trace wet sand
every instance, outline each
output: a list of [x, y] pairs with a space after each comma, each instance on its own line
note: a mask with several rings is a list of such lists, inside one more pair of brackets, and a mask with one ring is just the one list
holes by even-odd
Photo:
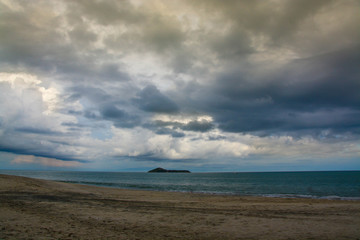
[[64, 183], [4, 175], [0, 175], [0, 239], [360, 239], [360, 201], [321, 200], [311, 199], [296, 199], [226, 196], [184, 193], [126, 190]]

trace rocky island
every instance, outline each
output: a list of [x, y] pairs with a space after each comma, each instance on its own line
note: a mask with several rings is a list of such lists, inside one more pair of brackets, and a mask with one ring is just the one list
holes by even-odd
[[169, 170], [162, 168], [158, 167], [160, 168], [151, 169], [153, 170], [148, 171], [148, 173], [190, 173], [190, 171], [188, 170]]

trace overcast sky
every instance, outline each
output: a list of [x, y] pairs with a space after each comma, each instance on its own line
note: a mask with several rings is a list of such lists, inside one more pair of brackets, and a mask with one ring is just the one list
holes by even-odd
[[57, 169], [80, 170], [140, 171], [156, 167], [188, 169], [194, 171], [264, 171], [305, 170], [360, 170], [360, 0], [243, 0], [134, 0], [128, 1], [50, 0], [38, 1], [16, 0], [0, 0], [0, 169]]

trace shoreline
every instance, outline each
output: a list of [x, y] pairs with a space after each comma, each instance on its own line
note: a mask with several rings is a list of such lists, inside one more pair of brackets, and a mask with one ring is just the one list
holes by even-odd
[[[70, 179], [66, 178], [58, 178], [52, 179], [42, 174], [35, 176], [35, 173], [31, 174], [22, 174], [22, 172], [28, 172], [23, 170], [8, 170], [9, 174], [5, 170], [0, 172], [2, 174], [16, 176], [21, 176], [40, 179], [69, 183], [103, 187], [122, 189], [130, 189], [142, 191], [176, 192], [185, 193], [191, 193], [215, 195], [237, 196], [244, 197], [248, 197], [255, 196], [253, 197], [280, 198], [289, 198], [312, 199], [324, 199], [335, 200], [356, 201], [360, 201], [359, 191], [356, 192], [357, 186], [352, 183], [352, 191], [345, 192], [340, 190], [336, 196], [332, 189], [330, 189], [323, 191], [320, 186], [315, 186], [315, 191], [307, 191], [303, 189], [294, 193], [293, 191], [292, 187], [287, 186], [287, 189], [281, 189], [273, 190], [269, 192], [266, 188], [262, 189], [264, 191], [249, 191], [245, 193], [241, 191], [231, 190], [226, 192], [222, 190], [210, 189], [203, 190], [199, 187], [191, 188], [193, 187], [184, 188], [172, 187], [168, 188], [161, 185], [153, 185], [143, 184], [136, 182], [133, 184], [128, 183], [125, 178], [125, 183], [115, 181], [113, 182], [104, 180], [105, 182], [88, 180], [74, 180], [70, 180], [75, 176], [69, 175]], [[360, 171], [312, 171], [317, 173], [328, 172], [360, 172]], [[128, 174], [132, 172], [110, 172], [110, 174], [118, 173], [121, 174]], [[35, 172], [43, 173], [48, 171], [36, 171]], [[97, 171], [90, 172], [84, 171], [87, 173], [97, 173]], [[293, 193], [283, 193], [285, 192], [293, 192]], [[320, 191], [316, 189], [320, 187]], [[291, 172], [283, 172], [286, 173], [293, 173]], [[59, 172], [58, 170], [53, 172]], [[79, 173], [83, 173], [81, 170]], [[98, 173], [104, 173], [103, 171]], [[148, 173], [149, 175], [154, 173]], [[192, 174], [197, 174], [196, 172]]]
[[[78, 184], [80, 185], [91, 186], [109, 188], [126, 190], [145, 191], [151, 191], [169, 193], [173, 193], [196, 194], [213, 195], [220, 196], [224, 196], [247, 197], [260, 197], [271, 198], [275, 198], [306, 199], [313, 199], [326, 200], [347, 201], [360, 201], [360, 197], [346, 197], [333, 195], [329, 196], [301, 195], [303, 194], [261, 194], [257, 195], [245, 194], [230, 193], [218, 192], [194, 191], [183, 191], [167, 190], [147, 189], [119, 187], [103, 184], [89, 184], [80, 182], [72, 181], [66, 181], [46, 180], [48, 181], [52, 181], [73, 184]], [[37, 178], [36, 179], [44, 180], [46, 179]], [[15, 174], [10, 176], [16, 176]], [[2, 174], [5, 175], [7, 174]]]
[[[72, 184], [76, 184], [88, 186], [100, 187], [117, 189], [124, 190], [147, 191], [161, 192], [168, 193], [173, 193], [196, 194], [202, 194], [212, 196], [210, 195], [219, 196], [224, 196], [245, 197], [276, 198], [285, 199], [289, 198], [290, 199], [310, 199], [342, 201], [360, 201], [360, 197], [345, 197], [333, 195], [331, 196], [322, 196], [308, 195], [286, 194], [261, 194], [257, 195], [245, 194], [227, 193], [219, 192], [192, 191], [179, 191], [148, 189], [132, 188], [118, 187], [110, 186], [99, 184], [88, 184], [79, 182], [71, 181], [63, 181], [47, 180], [52, 181]], [[44, 180], [43, 178], [39, 180]]]
[[0, 239], [37, 239], [42, 238], [59, 239], [310, 239], [357, 239], [360, 235], [360, 201], [317, 199], [261, 197], [251, 196], [216, 195], [193, 193], [150, 191], [124, 189], [75, 184], [8, 175], [0, 175]]

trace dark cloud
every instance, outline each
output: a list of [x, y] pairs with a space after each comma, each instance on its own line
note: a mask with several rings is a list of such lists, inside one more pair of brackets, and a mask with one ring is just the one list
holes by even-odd
[[225, 36], [220, 35], [214, 36], [214, 38], [209, 40], [209, 46], [223, 59], [232, 59], [240, 57], [245, 57], [243, 56], [254, 52], [255, 51], [251, 46], [250, 35], [240, 29], [230, 29], [229, 32], [225, 34]]
[[75, 161], [83, 163], [89, 163], [89, 161], [76, 158], [74, 158], [72, 154], [66, 154], [56, 153], [49, 151], [44, 150], [43, 148], [39, 149], [25, 148], [12, 146], [2, 145], [1, 143], [0, 148], [0, 152], [4, 152], [16, 154], [25, 155], [30, 155], [34, 156], [39, 157], [51, 158], [64, 161]]
[[119, 119], [124, 118], [127, 114], [123, 111], [117, 108], [116, 106], [112, 105], [106, 105], [101, 108], [101, 113], [104, 118], [109, 119]]
[[[358, 9], [360, 5], [358, 1], [341, 1], [313, 0], [278, 1], [277, 2], [256, 0], [252, 1], [242, 1], [230, 0], [226, 1], [218, 0], [201, 0], [199, 1], [187, 1], [188, 4], [198, 9], [199, 15], [204, 17], [204, 21], [212, 21], [219, 24], [216, 29], [221, 29], [221, 31], [214, 30], [207, 33], [204, 43], [227, 62], [231, 63], [236, 60], [243, 59], [250, 52], [261, 52], [267, 49], [288, 49], [301, 55], [305, 54], [312, 55], [334, 50], [346, 46], [350, 46], [359, 42], [358, 25], [360, 18], [355, 16], [355, 12], [348, 9]], [[333, 23], [330, 28], [324, 27], [330, 20], [332, 21], [345, 23], [341, 26]], [[254, 43], [260, 41], [263, 47], [261, 49], [257, 49]], [[324, 18], [324, 14], [328, 14], [326, 18]]]
[[63, 133], [59, 132], [44, 128], [26, 127], [20, 127], [13, 129], [18, 132], [33, 134], [48, 135], [60, 135]]
[[[78, 85], [79, 86], [73, 87], [68, 89], [67, 94], [63, 96], [69, 101], [83, 101], [87, 102], [87, 103], [83, 111], [72, 111], [71, 113], [72, 115], [81, 116], [81, 115], [90, 120], [94, 120], [99, 121], [103, 120], [110, 121], [117, 127], [131, 128], [140, 125], [141, 121], [140, 117], [135, 114], [130, 113], [122, 108], [129, 108], [130, 104], [127, 103], [126, 98], [120, 100], [117, 95], [113, 95], [112, 92], [118, 93], [124, 96], [130, 92], [128, 88], [124, 90], [120, 87], [115, 89], [109, 89], [99, 86], [95, 87]], [[121, 94], [127, 89], [128, 93]]]
[[283, 78], [287, 77], [288, 86], [283, 85], [278, 94], [278, 98], [284, 98], [284, 103], [289, 103], [293, 107], [297, 105], [303, 104], [309, 107], [313, 106], [318, 108], [321, 107], [341, 107], [360, 108], [360, 93], [356, 90], [360, 88], [360, 72], [358, 69], [360, 62], [360, 46], [355, 47], [305, 59], [296, 60], [289, 64], [285, 72], [284, 76], [280, 76]]
[[104, 65], [103, 65], [99, 72], [98, 77], [100, 79], [107, 79], [117, 81], [127, 81], [131, 79], [129, 75], [125, 72], [120, 70], [120, 68], [118, 65], [114, 64], [106, 64]]
[[67, 114], [72, 115], [78, 116], [83, 114], [83, 112], [81, 111], [72, 110], [68, 110], [67, 113]]
[[124, 111], [120, 109], [116, 106], [110, 103], [111, 104], [105, 104], [100, 107], [100, 111], [102, 119], [103, 120], [107, 120], [112, 121], [115, 127], [117, 127], [132, 128], [141, 124], [141, 121], [139, 117], [135, 115], [131, 115]]
[[214, 124], [210, 122], [205, 120], [199, 121], [194, 120], [187, 123], [183, 123], [176, 121], [166, 121], [156, 120], [156, 121], [148, 123], [143, 124], [142, 127], [152, 130], [155, 133], [159, 135], [170, 135], [175, 138], [181, 138], [186, 136], [186, 135], [183, 131], [203, 132], [207, 132], [215, 128]]
[[[130, 76], [124, 71], [123, 66], [119, 63], [99, 63], [97, 59], [108, 56], [105, 51], [93, 48], [92, 44], [94, 44], [97, 38], [96, 34], [88, 29], [88, 26], [83, 23], [77, 24], [75, 28], [69, 32], [70, 42], [66, 39], [66, 34], [60, 33], [61, 19], [42, 14], [41, 5], [36, 5], [26, 4], [27, 12], [13, 11], [9, 10], [0, 14], [0, 32], [5, 36], [0, 39], [0, 65], [3, 65], [3, 69], [13, 70], [19, 68], [27, 68], [31, 71], [40, 71], [43, 75], [50, 72], [59, 74], [65, 78], [70, 77], [77, 80], [88, 81], [95, 81], [99, 79], [110, 81], [126, 81], [130, 80]], [[35, 21], [36, 13], [44, 17]], [[44, 4], [44, 8], [51, 12], [50, 6]], [[86, 50], [86, 54], [82, 53]]]
[[353, 48], [304, 59], [294, 60], [276, 72], [271, 72], [267, 75], [260, 78], [257, 76], [245, 71], [239, 71], [228, 74], [220, 75], [214, 88], [218, 93], [226, 98], [233, 100], [234, 104], [245, 105], [252, 102], [253, 106], [261, 103], [270, 105], [274, 103], [278, 106], [285, 107], [292, 109], [304, 109], [332, 107], [355, 107], [360, 100], [360, 96], [356, 90], [360, 87], [359, 79], [360, 75], [357, 67], [360, 62], [359, 53], [359, 47]]
[[[79, 123], [68, 122], [64, 122], [60, 125], [66, 127], [68, 132], [72, 132], [72, 133], [76, 132], [80, 132], [86, 130], [84, 129], [89, 129], [90, 127], [94, 127], [92, 126], [91, 126]], [[51, 141], [54, 142], [56, 141]]]
[[86, 111], [85, 109], [84, 115], [86, 118], [91, 119], [97, 120], [101, 119], [101, 116], [98, 110], [92, 109], [87, 109]]
[[[235, 110], [233, 111], [229, 111], [226, 113], [215, 115], [215, 121], [219, 123], [219, 128], [225, 131], [230, 132], [248, 132], [265, 131], [265, 130], [273, 132], [276, 130], [280, 131], [281, 127], [285, 125], [284, 121], [280, 119], [273, 112], [270, 116], [271, 110], [267, 112], [262, 111], [250, 113], [246, 114]], [[252, 111], [249, 108], [248, 111]], [[266, 113], [270, 113], [267, 116]]]
[[85, 45], [83, 44], [87, 45], [96, 42], [96, 41], [98, 38], [96, 34], [88, 30], [86, 24], [78, 24], [74, 29], [69, 32], [69, 36], [74, 44]]
[[190, 122], [186, 124], [183, 124], [179, 127], [183, 130], [190, 131], [205, 132], [209, 131], [214, 128], [214, 125], [210, 122], [205, 120], [201, 121], [197, 121], [193, 120], [195, 121], [190, 121]]
[[134, 6], [128, 1], [124, 1], [120, 2], [111, 0], [109, 1], [86, 1], [81, 0], [81, 1], [72, 2], [72, 6], [79, 9], [81, 13], [79, 16], [71, 16], [74, 18], [81, 16], [89, 19], [90, 20], [94, 20], [98, 23], [104, 25], [123, 23], [129, 24], [133, 24], [139, 22], [143, 22], [145, 19], [145, 17], [141, 11], [136, 10]]
[[276, 11], [277, 14], [272, 16], [273, 17], [268, 16], [268, 20], [272, 19], [272, 22], [268, 22], [266, 31], [272, 39], [273, 43], [278, 44], [284, 43], [284, 41], [293, 40], [293, 35], [297, 33], [301, 27], [301, 24], [305, 21], [310, 17], [315, 15], [318, 12], [322, 10], [322, 8], [331, 4], [331, 1], [325, 0], [318, 0], [312, 1], [308, 0], [304, 1], [300, 0], [296, 0], [291, 2], [287, 2], [283, 5], [283, 9]]
[[186, 36], [182, 33], [180, 24], [172, 19], [168, 19], [156, 17], [151, 19], [153, 20], [145, 29], [143, 38], [146, 44], [147, 45], [154, 48], [155, 50], [160, 52], [168, 50], [172, 50], [180, 48], [182, 43]]
[[232, 132], [271, 131], [299, 130], [311, 128], [357, 128], [360, 121], [359, 115], [360, 111], [360, 95], [358, 91], [360, 87], [360, 73], [358, 69], [360, 62], [360, 52], [358, 47], [309, 58], [294, 60], [275, 73], [271, 73], [260, 78], [246, 71], [237, 71], [230, 74], [220, 75], [213, 89], [213, 93], [208, 101], [213, 104], [208, 110], [218, 124], [221, 129]]
[[156, 134], [161, 135], [170, 135], [175, 138], [180, 138], [185, 137], [185, 134], [181, 132], [168, 128], [158, 128], [155, 132]]
[[309, 17], [313, 15], [327, 5], [331, 5], [333, 1], [319, 0], [312, 1], [310, 0], [297, 0], [290, 2], [285, 1], [271, 2], [266, 2], [259, 0], [243, 1], [229, 0], [225, 1], [219, 0], [201, 0], [199, 1], [191, 1], [190, 4], [202, 9], [203, 11], [216, 12], [216, 16], [221, 19], [221, 22], [230, 23], [238, 28], [247, 30], [256, 33], [266, 33], [275, 38], [286, 36], [291, 34], [297, 31], [300, 24]]
[[166, 96], [159, 91], [156, 86], [152, 85], [148, 85], [148, 86], [138, 93], [136, 98], [133, 99], [133, 102], [141, 109], [148, 112], [161, 113], [175, 113], [179, 111], [179, 108], [176, 103]]
[[156, 120], [153, 125], [150, 126], [152, 126], [159, 127], [163, 129], [164, 128], [170, 127], [174, 129], [180, 129], [184, 131], [207, 132], [214, 128], [214, 126], [211, 122], [204, 120], [200, 121], [194, 120], [187, 123], [183, 123], [176, 121], [172, 122], [170, 121], [166, 121]]

